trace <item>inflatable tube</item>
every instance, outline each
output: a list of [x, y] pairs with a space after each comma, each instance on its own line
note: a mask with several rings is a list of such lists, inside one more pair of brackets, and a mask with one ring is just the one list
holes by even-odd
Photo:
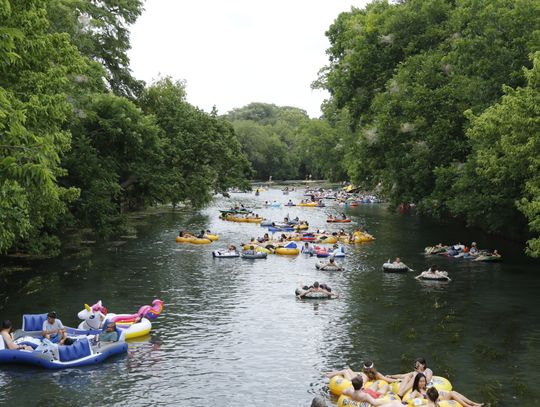
[[311, 236], [302, 236], [300, 239], [300, 241], [307, 242], [312, 242], [318, 239], [315, 238], [317, 237]]
[[290, 232], [294, 231], [294, 228], [292, 227], [277, 227], [269, 226], [268, 229], [268, 231], [273, 232]]
[[250, 246], [254, 246], [254, 249], [256, 252], [270, 254], [272, 253], [271, 250], [270, 250], [265, 247], [256, 245], [257, 244], [247, 244], [243, 246], [243, 250], [246, 251], [250, 250]]
[[364, 233], [360, 234], [358, 234], [354, 236], [354, 243], [363, 243], [368, 242], [376, 240], [375, 239], [372, 235]]
[[297, 288], [295, 291], [295, 295], [297, 296], [302, 295], [302, 299], [332, 299], [336, 297], [330, 293], [320, 292], [310, 292], [304, 295], [303, 294], [307, 292], [308, 291], [301, 288]]
[[297, 248], [277, 247], [274, 251], [275, 254], [284, 255], [298, 255], [300, 252], [301, 251]]
[[258, 253], [253, 254], [249, 254], [243, 253], [241, 257], [244, 259], [266, 259], [267, 257], [267, 253], [258, 252]]
[[448, 277], [440, 276], [442, 277], [432, 277], [420, 276], [419, 279], [427, 281], [450, 281]]
[[78, 327], [79, 330], [100, 329], [110, 321], [115, 322], [119, 330], [126, 339], [130, 339], [147, 335], [150, 333], [152, 326], [150, 320], [156, 319], [163, 309], [163, 300], [156, 299], [152, 302], [152, 306], [148, 305], [141, 306], [137, 313], [131, 314], [122, 314], [108, 313], [106, 308], [102, 306], [101, 301], [99, 301], [91, 307], [86, 304], [84, 309], [80, 311], [77, 315], [79, 319], [83, 320]]
[[261, 221], [260, 225], [261, 227], [265, 227], [272, 226], [272, 225], [274, 222], [266, 220], [262, 221]]
[[206, 233], [205, 238], [212, 240], [210, 241], [214, 241], [219, 240], [219, 236], [214, 234], [207, 234]]
[[464, 407], [460, 403], [454, 400], [443, 400], [438, 402], [438, 406], [441, 407]]
[[327, 219], [326, 223], [349, 223], [353, 220], [349, 219]]
[[489, 262], [502, 261], [502, 256], [483, 255], [481, 255], [477, 257], [472, 261], [486, 262]]
[[438, 390], [443, 391], [448, 391], [446, 392], [452, 391], [452, 386], [451, 382], [447, 379], [443, 377], [439, 376], [433, 376], [431, 381], [427, 384], [427, 387], [434, 387]]
[[[327, 237], [323, 235], [324, 236], [320, 236], [318, 240], [319, 243], [330, 244], [334, 244], [338, 242], [338, 238], [335, 236], [327, 236]], [[347, 240], [348, 242], [348, 237]]]
[[334, 266], [330, 266], [329, 264], [318, 262], [315, 266], [316, 269], [326, 271], [343, 271], [344, 269], [340, 265], [336, 263]]
[[307, 230], [309, 227], [309, 225], [304, 223], [296, 225], [294, 227], [295, 230]]
[[382, 268], [384, 272], [397, 273], [405, 273], [409, 271], [411, 271], [411, 269], [403, 263], [397, 263], [387, 262], [383, 264]]
[[196, 237], [190, 239], [190, 243], [195, 244], [208, 244], [212, 243], [212, 240], [205, 238], [196, 238]]
[[346, 379], [341, 376], [335, 376], [330, 379], [329, 384], [329, 389], [331, 393], [337, 396], [340, 396], [344, 390], [352, 386], [352, 382]]
[[181, 243], [190, 243], [192, 238], [193, 237], [183, 237], [177, 236], [176, 238], [176, 242]]
[[[372, 405], [367, 402], [363, 402], [352, 400], [349, 396], [341, 395], [338, 400], [337, 407], [371, 407]], [[391, 401], [401, 401], [398, 395], [392, 394], [387, 394], [380, 397], [376, 400], [382, 400], [387, 403]]]
[[234, 251], [232, 252], [228, 250], [216, 250], [212, 252], [213, 257], [220, 258], [236, 258], [240, 256], [240, 255], [238, 252]]

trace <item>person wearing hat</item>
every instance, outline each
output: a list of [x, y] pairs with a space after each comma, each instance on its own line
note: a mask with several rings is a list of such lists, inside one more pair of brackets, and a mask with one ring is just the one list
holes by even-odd
[[43, 337], [50, 340], [51, 342], [56, 343], [63, 345], [67, 338], [67, 332], [60, 319], [58, 319], [55, 311], [52, 311], [47, 314], [47, 319], [43, 322], [42, 333]]

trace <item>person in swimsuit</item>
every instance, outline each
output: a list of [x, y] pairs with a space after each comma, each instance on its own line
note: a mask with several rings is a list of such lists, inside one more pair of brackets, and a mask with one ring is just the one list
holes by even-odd
[[484, 403], [477, 403], [468, 399], [463, 395], [455, 391], [438, 391], [436, 388], [432, 387], [427, 390], [428, 406], [434, 407], [438, 407], [438, 401], [447, 400], [453, 400], [458, 402], [464, 407], [482, 407]]
[[342, 394], [351, 397], [354, 401], [366, 402], [374, 406], [401, 407], [403, 407], [400, 401], [394, 400], [383, 400], [372, 396], [368, 390], [362, 389], [363, 383], [363, 378], [359, 375], [350, 380], [353, 386], [345, 389]]
[[363, 380], [366, 385], [369, 382], [374, 382], [368, 387], [364, 386], [364, 390], [371, 390], [375, 392], [380, 395], [386, 394], [388, 390], [388, 384], [385, 384], [379, 387], [379, 383], [376, 383], [377, 380], [383, 380], [389, 383], [397, 381], [398, 380], [384, 375], [377, 371], [372, 361], [368, 360], [364, 362], [361, 374]]
[[409, 373], [393, 375], [388, 376], [395, 379], [401, 379], [400, 385], [398, 389], [398, 396], [402, 397], [410, 388], [411, 390], [415, 378], [418, 373], [423, 373], [428, 383], [430, 382], [433, 376], [432, 370], [427, 367], [427, 361], [423, 358], [418, 358], [415, 362], [414, 367], [414, 371]]
[[4, 341], [4, 348], [8, 350], [22, 350], [33, 351], [32, 347], [24, 345], [18, 345], [13, 341], [12, 332], [12, 324], [10, 320], [4, 320], [2, 323], [2, 327], [0, 331], [0, 341]]
[[411, 393], [410, 392], [406, 399], [403, 399], [404, 402], [417, 398], [422, 399], [427, 399], [427, 381], [425, 376], [423, 373], [419, 373], [415, 376], [414, 380]]

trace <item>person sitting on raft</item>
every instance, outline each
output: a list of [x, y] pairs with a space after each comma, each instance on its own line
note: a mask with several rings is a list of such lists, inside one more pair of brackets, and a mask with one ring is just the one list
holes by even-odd
[[47, 319], [43, 322], [42, 329], [42, 336], [47, 339], [48, 339], [53, 343], [57, 343], [63, 345], [67, 338], [66, 330], [62, 323], [60, 319], [58, 319], [55, 311], [52, 311], [47, 314]]
[[190, 238], [194, 237], [193, 235], [183, 230], [180, 230], [179, 233], [179, 237]]
[[327, 290], [328, 286], [324, 284], [319, 284], [319, 282], [315, 281], [312, 286], [307, 288], [307, 290], [303, 293], [297, 296], [297, 297], [301, 299], [302, 298], [307, 294], [313, 292], [318, 292], [323, 293], [328, 295], [328, 297], [335, 296], [336, 296], [336, 294], [331, 292], [331, 290]]
[[375, 398], [368, 389], [363, 389], [363, 378], [359, 375], [351, 379], [352, 386], [345, 389], [342, 394], [351, 397], [354, 401], [366, 402], [374, 406], [401, 407], [403, 407], [400, 401], [396, 400], [382, 400], [379, 393], [374, 392], [372, 393], [377, 395]]
[[433, 374], [432, 370], [427, 367], [427, 361], [423, 358], [417, 358], [414, 364], [414, 371], [404, 374], [388, 375], [392, 378], [401, 380], [398, 390], [398, 396], [402, 397], [408, 390], [412, 388], [415, 378], [417, 374], [422, 373], [425, 377], [428, 383], [432, 380]]
[[99, 334], [98, 339], [101, 342], [117, 342], [118, 340], [118, 335], [116, 331], [116, 326], [115, 322], [110, 321], [107, 325], [106, 331]]
[[400, 257], [396, 257], [394, 261], [393, 260], [393, 264], [400, 265], [398, 264], [402, 264]]
[[228, 251], [232, 253], [236, 253], [237, 251], [237, 250], [236, 246], [231, 244], [231, 245], [228, 246]]
[[469, 256], [475, 256], [479, 254], [479, 251], [477, 247], [477, 243], [472, 241], [471, 246], [468, 252]]
[[10, 320], [4, 320], [2, 323], [2, 327], [0, 331], [0, 340], [3, 340], [4, 344], [4, 348], [8, 350], [24, 350], [33, 351], [32, 347], [24, 345], [18, 345], [13, 341], [12, 330], [12, 324]]
[[254, 255], [256, 254], [255, 247], [252, 245], [250, 245], [248, 250], [245, 251], [245, 254], [250, 255]]
[[408, 401], [416, 398], [423, 399], [427, 399], [427, 381], [425, 376], [423, 373], [419, 373], [415, 376], [411, 392], [408, 395], [406, 399], [403, 399], [403, 403]]
[[477, 403], [469, 399], [463, 395], [455, 391], [439, 391], [434, 387], [432, 387], [427, 390], [427, 394], [428, 402], [427, 406], [434, 407], [438, 407], [438, 401], [449, 400], [453, 400], [459, 403], [464, 407], [482, 407], [484, 403]]
[[304, 245], [301, 250], [301, 253], [306, 254], [312, 256], [315, 254], [315, 251], [312, 245], [311, 245], [307, 242], [305, 242]]
[[450, 281], [452, 280], [448, 277], [448, 273], [445, 271], [438, 271], [436, 266], [432, 265], [428, 270], [423, 272], [419, 275], [414, 278], [416, 279], [420, 279], [424, 278], [429, 279], [447, 279], [445, 280]]
[[[373, 382], [379, 380], [383, 380], [390, 384], [398, 380], [384, 375], [377, 371], [373, 362], [368, 360], [363, 363], [362, 371], [361, 375], [364, 383]], [[388, 384], [379, 387], [377, 383], [373, 383], [370, 387], [366, 388], [364, 387], [366, 390], [369, 389], [376, 392], [380, 395], [386, 394], [388, 390]]]
[[342, 220], [347, 220], [346, 214], [344, 213], [341, 214]]

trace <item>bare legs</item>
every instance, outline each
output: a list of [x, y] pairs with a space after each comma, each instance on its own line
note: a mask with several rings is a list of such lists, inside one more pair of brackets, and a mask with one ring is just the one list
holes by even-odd
[[349, 368], [345, 368], [345, 369], [337, 371], [333, 371], [326, 373], [327, 378], [331, 378], [337, 375], [339, 375], [343, 376], [346, 380], [351, 380], [358, 375], [358, 374], [353, 371]]
[[448, 394], [450, 400], [454, 400], [458, 402], [464, 406], [462, 407], [479, 407], [483, 406], [483, 403], [477, 403], [468, 399], [468, 398], [461, 394], [455, 391], [449, 391]]
[[408, 375], [403, 377], [400, 384], [398, 388], [398, 396], [403, 397], [403, 396], [408, 390], [412, 388], [414, 381], [414, 379], [417, 373], [413, 372]]

